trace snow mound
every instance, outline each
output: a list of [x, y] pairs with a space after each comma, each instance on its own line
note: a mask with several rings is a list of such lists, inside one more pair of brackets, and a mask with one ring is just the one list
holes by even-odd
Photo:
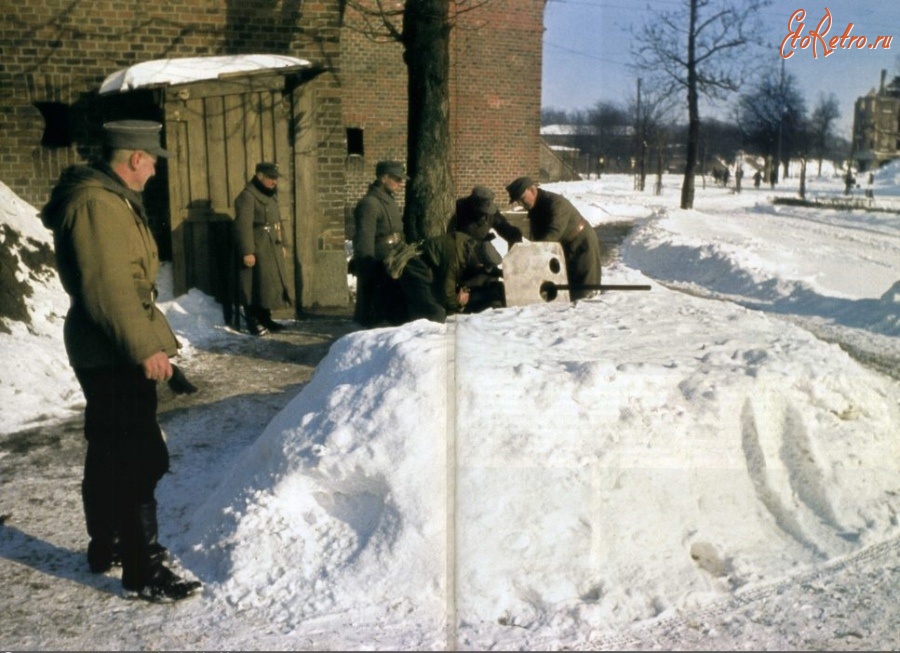
[[[336, 343], [307, 386], [270, 424], [198, 515], [189, 541], [200, 542], [185, 560], [219, 582], [219, 592], [233, 604], [287, 604], [297, 619], [333, 609], [357, 607], [361, 595], [378, 604], [381, 585], [389, 581], [396, 589], [390, 610], [435, 610], [440, 599], [439, 582], [422, 585], [418, 580], [443, 568], [444, 522], [430, 517], [444, 513], [445, 441], [446, 408], [442, 393], [419, 393], [419, 388], [438, 388], [447, 384], [447, 353], [443, 326], [421, 321], [403, 328], [350, 334]], [[367, 379], [365, 369], [380, 369], [383, 373]]]
[[[886, 401], [890, 382], [800, 329], [732, 305], [709, 302], [656, 287], [638, 303], [624, 294], [572, 306], [551, 304], [490, 312], [446, 325], [418, 322], [395, 329], [355, 333], [338, 341], [301, 394], [276, 417], [194, 519], [187, 564], [212, 583], [212, 593], [230, 603], [303, 618], [336, 610], [362, 610], [371, 621], [411, 618], [437, 622], [452, 608], [474, 631], [506, 624], [559, 633], [620, 625], [712, 599], [883, 540], [898, 529], [889, 506], [897, 503], [896, 428], [900, 408]], [[629, 329], [642, 314], [653, 320], [653, 330]]]
[[[83, 398], [67, 359], [62, 334], [62, 326], [69, 302], [55, 270], [52, 235], [41, 223], [37, 210], [17, 196], [0, 181], [0, 305], [0, 351], [3, 355], [5, 369], [0, 381], [0, 406], [17, 408], [5, 411], [0, 424], [0, 433], [12, 433], [60, 416], [66, 416], [83, 405]], [[56, 413], [51, 416], [46, 413], [48, 409]]]

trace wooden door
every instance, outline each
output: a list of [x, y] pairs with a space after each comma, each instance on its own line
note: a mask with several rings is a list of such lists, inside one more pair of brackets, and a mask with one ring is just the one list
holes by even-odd
[[226, 322], [230, 321], [236, 273], [236, 255], [233, 251], [232, 225], [235, 198], [253, 176], [257, 162], [268, 161], [278, 163], [283, 175], [278, 192], [287, 252], [288, 278], [292, 286], [294, 277], [294, 211], [292, 153], [290, 137], [291, 95], [283, 92], [285, 85], [284, 76], [270, 74], [172, 86], [165, 90], [166, 147], [172, 154], [168, 163], [168, 176], [172, 247], [173, 283], [176, 296], [196, 287], [223, 304]]

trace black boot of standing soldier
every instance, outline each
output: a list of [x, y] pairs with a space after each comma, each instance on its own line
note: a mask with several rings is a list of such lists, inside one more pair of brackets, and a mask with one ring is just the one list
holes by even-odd
[[259, 323], [273, 333], [284, 330], [285, 326], [273, 320], [271, 314], [271, 310], [265, 309], [258, 309]]
[[173, 602], [185, 599], [197, 593], [201, 588], [201, 582], [186, 580], [179, 576], [164, 564], [164, 558], [159, 554], [160, 546], [157, 540], [158, 527], [156, 511], [158, 506], [154, 500], [141, 505], [135, 517], [129, 525], [123, 527], [123, 596], [129, 599], [139, 599], [157, 603]]
[[261, 322], [258, 308], [254, 306], [247, 306], [244, 310], [245, 320], [248, 332], [249, 333], [254, 336], [264, 336], [269, 333], [269, 329]]

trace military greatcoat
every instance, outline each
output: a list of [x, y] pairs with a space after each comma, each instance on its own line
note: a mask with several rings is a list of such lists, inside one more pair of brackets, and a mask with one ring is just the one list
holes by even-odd
[[402, 290], [397, 282], [391, 279], [384, 266], [384, 260], [396, 248], [405, 244], [401, 211], [395, 199], [380, 183], [375, 182], [370, 185], [366, 194], [357, 204], [354, 211], [353, 268], [357, 278], [357, 290], [354, 320], [365, 326], [374, 326], [384, 321], [397, 324], [404, 322], [406, 310]]
[[[240, 266], [239, 285], [239, 301], [244, 306], [252, 306], [269, 310], [282, 308], [291, 304], [282, 240], [282, 223], [276, 193], [268, 194], [253, 178], [235, 199], [235, 234], [238, 262]], [[255, 254], [256, 264], [248, 269], [240, 263], [247, 254]]]

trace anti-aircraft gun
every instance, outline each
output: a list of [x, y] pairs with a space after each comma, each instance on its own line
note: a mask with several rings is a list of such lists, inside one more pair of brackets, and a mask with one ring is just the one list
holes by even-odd
[[590, 291], [650, 291], [651, 285], [604, 284], [579, 286], [570, 286], [566, 277], [564, 253], [560, 244], [555, 242], [527, 242], [517, 244], [509, 250], [502, 263], [506, 302], [506, 306], [517, 306], [543, 302], [569, 301], [569, 290]]

